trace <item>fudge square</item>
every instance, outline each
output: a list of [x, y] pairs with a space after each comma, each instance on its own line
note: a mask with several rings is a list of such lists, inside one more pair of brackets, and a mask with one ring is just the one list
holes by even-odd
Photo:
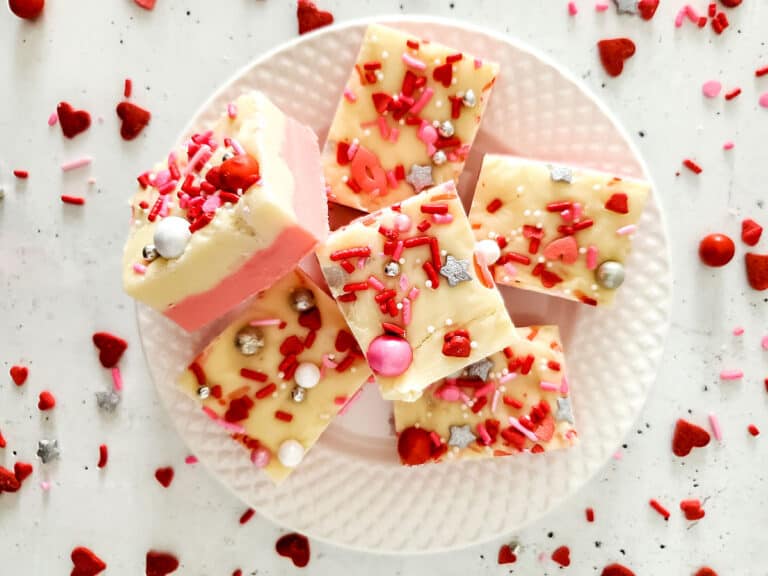
[[318, 249], [319, 260], [331, 290], [375, 375], [385, 399], [415, 400], [429, 384], [504, 347], [516, 334], [500, 295], [492, 281], [486, 284], [476, 274], [473, 255], [474, 239], [453, 182], [447, 182], [391, 207], [361, 218], [332, 233], [327, 242]]
[[504, 349], [472, 364], [459, 373], [439, 381], [430, 386], [416, 402], [395, 402], [394, 411], [399, 456], [404, 465], [414, 465], [445, 460], [506, 456], [522, 452], [536, 453], [569, 447], [575, 443], [577, 438], [571, 406], [562, 347], [557, 326], [536, 326], [518, 329], [519, 338], [510, 341]]
[[252, 304], [212, 341], [181, 376], [180, 386], [202, 402], [204, 411], [248, 450], [255, 465], [262, 468], [277, 483], [289, 475], [315, 443], [334, 417], [354, 396], [371, 373], [334, 301], [303, 272], [296, 269], [266, 291], [259, 294]]
[[345, 87], [323, 151], [323, 166], [332, 201], [368, 212], [399, 202], [432, 185], [458, 179], [476, 134], [498, 72], [498, 65], [480, 60], [459, 50], [421, 39], [388, 27], [372, 24], [366, 31], [355, 66]]
[[234, 102], [209, 131], [193, 135], [161, 165], [139, 177], [140, 188], [132, 201], [131, 229], [124, 252], [123, 279], [125, 290], [129, 295], [161, 312], [187, 330], [193, 331], [215, 319], [286, 274], [327, 235], [327, 204], [316, 137], [311, 130], [286, 116], [260, 92], [244, 94]]
[[484, 274], [492, 274], [497, 283], [546, 293], [596, 306], [610, 304], [625, 275], [625, 262], [631, 249], [631, 241], [650, 191], [649, 184], [643, 181], [621, 178], [597, 171], [559, 166], [509, 156], [487, 155], [484, 159], [469, 216], [476, 239]]

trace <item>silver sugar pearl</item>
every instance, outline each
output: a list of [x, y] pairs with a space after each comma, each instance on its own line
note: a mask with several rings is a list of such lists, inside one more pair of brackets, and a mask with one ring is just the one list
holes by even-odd
[[245, 326], [238, 331], [235, 338], [235, 344], [241, 354], [248, 356], [254, 355], [265, 345], [264, 340], [264, 334], [260, 328], [253, 326]]
[[292, 309], [298, 312], [303, 312], [311, 309], [315, 307], [315, 298], [313, 292], [306, 288], [297, 288], [291, 292], [290, 299]]
[[453, 136], [455, 132], [455, 128], [451, 122], [446, 120], [439, 124], [438, 131], [439, 135], [444, 138], [449, 138]]
[[158, 258], [159, 254], [154, 245], [150, 244], [145, 246], [142, 250], [142, 255], [145, 260], [152, 261]]
[[398, 262], [394, 261], [391, 261], [386, 264], [384, 268], [384, 272], [385, 276], [392, 277], [397, 277], [400, 273], [400, 266]]
[[614, 261], [605, 261], [596, 269], [596, 281], [603, 287], [609, 289], [616, 289], [624, 283], [625, 275], [625, 271], [624, 267], [621, 263]]
[[197, 396], [202, 400], [209, 398], [210, 394], [210, 388], [207, 386], [200, 386], [197, 390]]
[[469, 88], [464, 95], [462, 101], [465, 106], [472, 108], [476, 106], [477, 102], [475, 94], [473, 90]]
[[306, 394], [306, 389], [300, 386], [293, 387], [291, 394], [292, 400], [297, 403], [300, 403], [304, 401]]
[[443, 150], [437, 150], [432, 157], [432, 162], [436, 165], [440, 165], [444, 164], [447, 160], [447, 156]]

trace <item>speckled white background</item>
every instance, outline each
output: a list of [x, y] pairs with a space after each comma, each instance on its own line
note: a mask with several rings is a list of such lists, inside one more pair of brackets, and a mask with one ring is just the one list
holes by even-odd
[[[49, 0], [43, 19], [31, 26], [0, 10], [0, 183], [7, 192], [0, 209], [0, 427], [10, 446], [0, 452], [0, 465], [11, 466], [16, 459], [36, 462], [36, 473], [18, 494], [0, 496], [0, 576], [69, 574], [71, 548], [88, 545], [108, 563], [108, 575], [140, 575], [148, 548], [171, 550], [182, 560], [181, 575], [229, 576], [239, 566], [248, 576], [298, 573], [289, 561], [274, 554], [274, 542], [282, 531], [257, 516], [242, 528], [237, 521], [244, 507], [201, 468], [184, 465], [186, 450], [157, 401], [138, 344], [132, 304], [120, 290], [119, 261], [133, 176], [160, 156], [191, 114], [216, 87], [255, 56], [296, 34], [294, 3], [286, 0], [160, 0], [154, 12], [144, 12], [127, 0]], [[765, 176], [768, 111], [757, 107], [757, 95], [768, 90], [768, 77], [754, 79], [753, 69], [768, 64], [768, 4], [753, 0], [728, 13], [732, 26], [720, 37], [689, 24], [675, 30], [672, 21], [680, 3], [665, 0], [652, 22], [614, 13], [595, 14], [592, 1], [576, 0], [581, 13], [569, 18], [565, 1], [445, 0], [364, 1], [321, 0], [340, 20], [380, 13], [431, 13], [463, 19], [517, 36], [548, 53], [583, 78], [610, 105], [634, 137], [649, 164], [669, 220], [675, 276], [673, 323], [662, 371], [644, 413], [616, 459], [573, 499], [521, 532], [483, 546], [446, 554], [415, 557], [374, 556], [312, 542], [312, 560], [303, 573], [322, 575], [598, 574], [604, 565], [619, 560], [640, 575], [689, 575], [706, 563], [723, 575], [765, 576], [768, 566], [760, 554], [768, 543], [766, 500], [766, 437], [751, 438], [745, 430], [750, 422], [768, 431], [768, 397], [761, 381], [768, 375], [768, 352], [760, 350], [760, 338], [768, 332], [767, 297], [749, 289], [744, 279], [742, 244], [731, 266], [716, 272], [700, 266], [695, 254], [698, 238], [709, 231], [724, 231], [738, 238], [741, 217], [749, 216], [768, 225]], [[125, 335], [132, 345], [121, 364], [127, 386], [123, 404], [115, 417], [104, 417], [95, 407], [93, 393], [109, 384], [109, 374], [99, 366], [89, 336], [99, 329]], [[725, 439], [680, 461], [669, 449], [673, 422], [681, 415], [703, 425], [710, 410], [719, 415]], [[121, 142], [114, 113], [125, 76], [134, 79], [134, 101], [154, 112], [152, 124], [135, 143]], [[593, 46], [601, 37], [629, 35], [639, 48], [620, 79], [606, 79]], [[72, 142], [45, 121], [61, 99], [105, 118]], [[700, 84], [714, 78], [744, 91], [735, 101], [704, 101]], [[60, 463], [41, 467], [33, 457], [40, 437], [57, 437], [64, 451]], [[687, 496], [705, 499], [706, 518], [694, 525], [685, 521], [676, 504]], [[499, 545], [514, 539], [523, 545], [517, 563], [501, 567], [495, 562]], [[93, 167], [62, 176], [58, 163], [88, 153], [95, 157]], [[26, 387], [16, 389], [6, 372], [15, 363], [29, 364], [32, 373]], [[161, 488], [152, 476], [156, 466], [173, 465], [178, 473], [169, 491]], [[54, 412], [43, 415], [35, 408], [39, 391], [51, 389], [60, 402]], [[572, 565], [562, 570], [548, 558], [558, 545], [570, 546]], [[705, 172], [675, 176], [684, 156], [697, 158]], [[746, 375], [742, 382], [721, 383], [717, 375], [722, 368], [742, 368]], [[646, 503], [655, 496], [673, 511], [667, 524]], [[62, 206], [60, 193], [86, 194], [86, 207]], [[95, 466], [101, 442], [110, 445], [110, 465], [101, 472]], [[32, 177], [24, 184], [9, 175], [12, 168], [28, 168]], [[586, 506], [595, 508], [596, 523], [583, 520]], [[727, 138], [737, 143], [730, 153], [720, 149]], [[739, 339], [729, 333], [738, 324], [747, 330]], [[36, 484], [45, 478], [53, 484], [46, 494]], [[97, 178], [96, 186], [87, 192], [87, 175]], [[693, 4], [703, 13], [707, 3], [697, 0]]]

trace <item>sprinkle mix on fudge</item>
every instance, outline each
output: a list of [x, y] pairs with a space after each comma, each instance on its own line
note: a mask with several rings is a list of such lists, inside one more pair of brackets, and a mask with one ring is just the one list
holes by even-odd
[[351, 399], [371, 374], [359, 349], [335, 303], [302, 272], [296, 270], [262, 294], [194, 360], [180, 379], [181, 386], [202, 402], [204, 411], [248, 450], [255, 465], [262, 467], [275, 482], [282, 480], [297, 466], [335, 416]]
[[323, 153], [323, 165], [332, 201], [369, 212], [399, 202], [435, 184], [458, 179], [476, 134], [499, 67], [454, 49], [383, 26], [371, 25], [366, 31], [355, 67], [344, 89]]
[[565, 363], [557, 326], [542, 326], [518, 329], [519, 337], [501, 351], [470, 365], [465, 369], [430, 386], [416, 402], [396, 402], [394, 410], [396, 429], [398, 433], [398, 451], [403, 465], [415, 465], [447, 459], [507, 456], [521, 452], [537, 453], [571, 446], [577, 439], [565, 370]]
[[326, 279], [374, 373], [386, 399], [415, 400], [430, 383], [500, 349], [515, 337], [515, 330], [493, 281], [486, 285], [478, 278], [473, 253], [474, 239], [453, 182], [448, 182], [393, 206], [357, 220], [331, 234], [327, 242], [317, 250]]
[[477, 248], [483, 274], [501, 284], [547, 293], [595, 306], [610, 304], [625, 277], [625, 263], [631, 248], [631, 236], [635, 231], [649, 193], [647, 182], [620, 178], [596, 171], [558, 166], [506, 156], [485, 155], [469, 218], [478, 243]]

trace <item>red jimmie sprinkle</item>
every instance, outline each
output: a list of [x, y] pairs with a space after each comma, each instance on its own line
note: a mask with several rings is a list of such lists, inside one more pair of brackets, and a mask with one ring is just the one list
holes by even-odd
[[690, 170], [696, 174], [700, 174], [703, 170], [698, 164], [693, 161], [689, 159], [684, 159], [683, 161], [683, 165]]
[[14, 176], [19, 179], [26, 179], [29, 177], [29, 173], [27, 170], [15, 169], [13, 172]]
[[747, 429], [750, 434], [754, 437], [758, 436], [760, 433], [758, 427], [753, 424], [750, 424]]
[[594, 512], [594, 510], [590, 507], [585, 510], [586, 520], [591, 523], [594, 522], [595, 517]]
[[132, 94], [132, 81], [130, 78], [126, 78], [124, 82], [124, 97], [126, 98], [130, 98]]
[[755, 70], [755, 76], [757, 77], [761, 77], [765, 75], [768, 75], [768, 66], [765, 66]]
[[648, 504], [657, 512], [664, 517], [665, 521], [669, 519], [671, 513], [662, 505], [655, 499], [651, 499]]
[[370, 256], [371, 252], [370, 247], [354, 247], [352, 248], [342, 249], [331, 253], [330, 258], [333, 261], [337, 261], [344, 260], [348, 258], [361, 257], [365, 258]]
[[447, 214], [449, 209], [448, 205], [445, 203], [426, 203], [421, 205], [420, 209], [422, 213], [433, 214]]
[[99, 446], [99, 459], [97, 464], [98, 468], [103, 468], [107, 465], [108, 459], [108, 449], [107, 445], [103, 444]]
[[285, 411], [277, 410], [274, 415], [276, 419], [286, 422], [291, 422], [293, 419], [293, 415]]
[[262, 399], [268, 396], [274, 392], [277, 388], [274, 383], [271, 383], [263, 387], [256, 392], [255, 397], [258, 399]]
[[[193, 362], [189, 367], [189, 369], [194, 375], [196, 379], [199, 386], [204, 386], [206, 383], [206, 377], [203, 369], [198, 362]], [[242, 376], [242, 370], [241, 373]]]
[[241, 516], [238, 522], [242, 525], [246, 524], [254, 515], [256, 511], [252, 508], [248, 508]]
[[491, 213], [495, 213], [502, 205], [502, 201], [498, 198], [494, 198], [486, 207], [487, 212]]
[[245, 368], [240, 369], [240, 375], [245, 378], [256, 381], [261, 382], [266, 382], [268, 378], [267, 374], [258, 371]]
[[85, 205], [85, 199], [84, 197], [68, 195], [61, 195], [61, 201], [64, 203], [74, 205]]
[[739, 95], [741, 94], [741, 89], [737, 87], [737, 88], [734, 89], [725, 94], [725, 99], [729, 101], [735, 98]]

